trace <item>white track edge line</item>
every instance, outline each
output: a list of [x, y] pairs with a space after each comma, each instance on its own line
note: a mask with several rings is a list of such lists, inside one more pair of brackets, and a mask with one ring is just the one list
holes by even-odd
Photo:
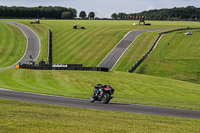
[[130, 31], [125, 35], [124, 36], [118, 43], [116, 46], [115, 44], [115, 46], [104, 58], [97, 66], [98, 68], [99, 66], [111, 53], [124, 39], [127, 35], [136, 30], [132, 30], [134, 31]]
[[[34, 61], [39, 57], [41, 49], [41, 42], [39, 36], [34, 32], [36, 31], [34, 31], [29, 27], [20, 23], [9, 21], [2, 21], [0, 22], [5, 22], [5, 23], [13, 25], [22, 31], [25, 36], [27, 40], [26, 51], [25, 50], [24, 54], [21, 59], [17, 61], [17, 62], [10, 66], [2, 68], [0, 69], [12, 68], [13, 67], [14, 69], [14, 65], [18, 64], [25, 56], [28, 48], [29, 43], [28, 45], [28, 38], [24, 31], [19, 27], [14, 24], [11, 24], [14, 23], [19, 24], [28, 28], [36, 35], [39, 41], [39, 53], [35, 59]], [[11, 23], [7, 23], [10, 22], [11, 22]]]
[[[153, 31], [148, 30], [146, 31], [145, 31], [137, 36], [132, 42], [125, 50], [118, 59], [111, 69], [112, 70], [121, 58], [128, 49], [138, 37], [142, 34], [146, 32], [155, 32]], [[154, 31], [158, 31], [160, 30], [156, 30]]]
[[112, 70], [121, 58], [128, 49], [133, 43], [142, 33], [138, 35], [131, 43], [124, 51], [115, 63], [112, 67], [111, 70], [112, 72]]

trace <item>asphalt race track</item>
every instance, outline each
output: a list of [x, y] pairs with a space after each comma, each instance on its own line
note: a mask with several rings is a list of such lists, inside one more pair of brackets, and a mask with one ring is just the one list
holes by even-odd
[[36, 94], [32, 93], [26, 93], [22, 92], [12, 91], [1, 89], [0, 90], [0, 98], [23, 101], [36, 103], [47, 104], [59, 105], [75, 107], [90, 109], [106, 110], [122, 112], [126, 112], [144, 114], [156, 115], [171, 116], [181, 117], [192, 118], [196, 118], [200, 119], [200, 111], [195, 111], [179, 109], [168, 108], [151, 106], [139, 105], [132, 104], [114, 103], [104, 104], [100, 102], [90, 103], [89, 98], [87, 99], [89, 100], [80, 99], [76, 99], [64, 97], [53, 96]]
[[23, 64], [25, 63], [30, 59], [35, 61], [39, 55], [40, 51], [40, 40], [38, 36], [33, 30], [26, 26], [18, 23], [6, 21], [2, 21], [10, 24], [11, 24], [17, 27], [23, 32], [27, 39], [27, 43], [26, 50], [24, 55], [18, 62], [13, 65], [7, 68], [14, 68], [20, 61], [22, 65]]
[[[63, 97], [53, 96], [38, 94], [29, 93], [13, 91], [2, 89], [0, 87], [0, 98], [12, 100], [16, 100], [36, 103], [47, 104], [60, 105], [67, 106], [84, 108], [91, 109], [106, 110], [124, 112], [136, 113], [145, 114], [157, 115], [170, 116], [184, 117], [189, 118], [200, 118], [200, 111], [196, 111], [177, 109], [150, 106], [140, 105], [131, 104], [115, 103], [104, 104], [100, 102], [90, 103], [89, 98], [87, 99], [89, 100], [80, 99], [76, 99]], [[137, 37], [139, 35], [144, 32], [151, 31], [156, 31], [154, 30], [137, 30], [131, 32], [124, 37], [119, 43], [106, 57], [98, 66], [107, 67], [111, 70], [123, 54], [131, 44]], [[40, 50], [40, 42], [39, 38], [35, 33], [35, 32], [26, 26], [23, 25], [18, 23], [12, 22], [6, 22], [16, 26], [22, 30], [27, 38], [27, 48], [25, 53], [21, 60], [15, 64], [10, 67], [10, 68], [15, 67], [16, 64], [20, 62], [25, 64], [26, 60], [26, 59], [30, 59], [30, 55], [33, 60], [34, 60], [38, 57]]]
[[146, 29], [144, 30], [135, 30], [130, 32], [115, 46], [112, 50], [100, 63], [97, 67], [105, 67], [110, 69], [108, 70], [112, 70], [112, 69], [118, 61], [126, 51], [128, 48], [135, 40], [139, 35], [145, 32], [154, 31], [158, 31], [161, 29]]

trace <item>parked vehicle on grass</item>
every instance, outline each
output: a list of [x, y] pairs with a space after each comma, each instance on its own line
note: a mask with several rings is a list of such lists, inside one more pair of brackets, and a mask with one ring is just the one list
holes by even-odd
[[186, 32], [185, 35], [192, 35], [192, 32]]

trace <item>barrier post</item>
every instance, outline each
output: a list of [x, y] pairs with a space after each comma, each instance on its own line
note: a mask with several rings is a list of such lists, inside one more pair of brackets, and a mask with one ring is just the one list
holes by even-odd
[[47, 64], [52, 65], [52, 32], [49, 28], [48, 35], [48, 51], [47, 60]]

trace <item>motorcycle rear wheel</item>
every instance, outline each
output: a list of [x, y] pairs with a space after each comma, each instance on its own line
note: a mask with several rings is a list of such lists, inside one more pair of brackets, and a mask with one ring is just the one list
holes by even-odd
[[107, 103], [110, 101], [110, 95], [107, 93], [105, 93], [102, 99], [102, 102], [106, 104]]

